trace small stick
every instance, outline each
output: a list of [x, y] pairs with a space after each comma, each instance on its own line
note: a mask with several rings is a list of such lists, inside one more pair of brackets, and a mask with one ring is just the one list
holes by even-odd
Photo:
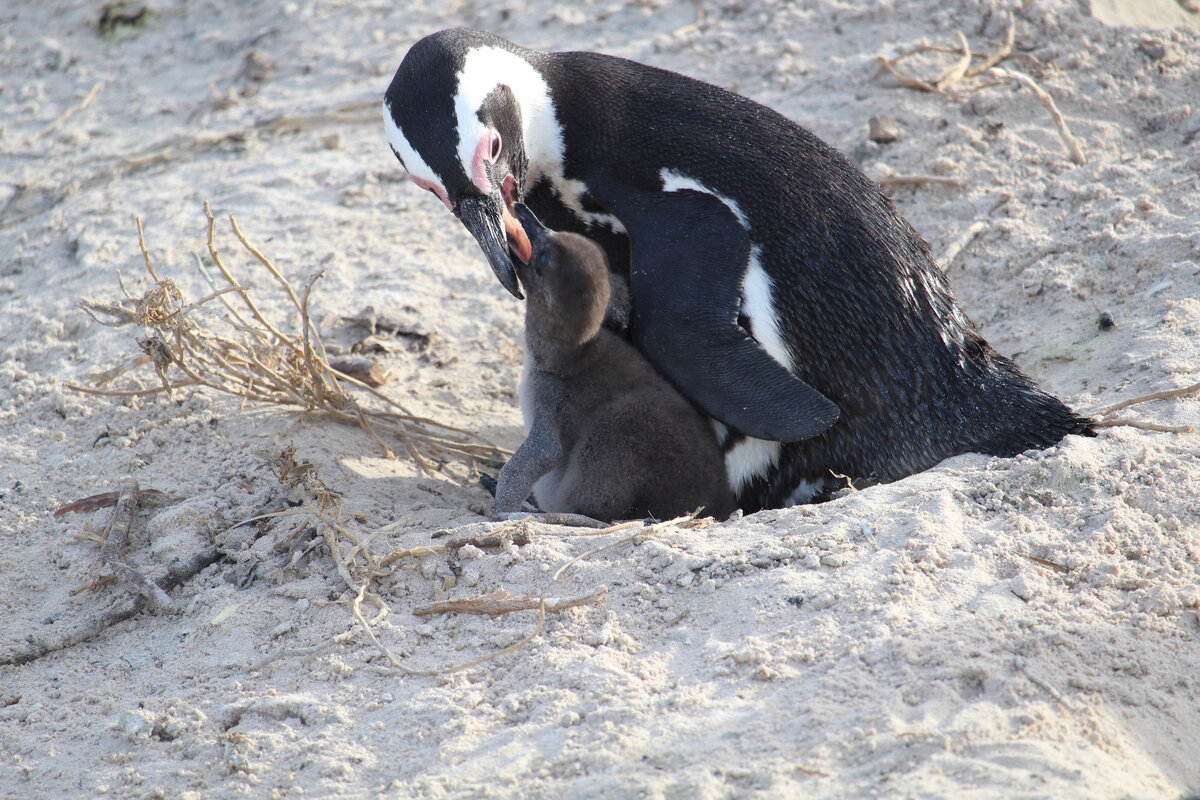
[[967, 70], [966, 77], [973, 77], [983, 73], [992, 68], [1011, 55], [1015, 42], [1015, 22], [1010, 13], [1008, 20], [1008, 26], [1003, 42], [996, 52], [989, 56], [980, 64]]
[[961, 236], [948, 246], [940, 262], [942, 269], [947, 270], [953, 262], [960, 254], [977, 236], [988, 228], [988, 222], [984, 220], [978, 220], [969, 227]]
[[153, 266], [150, 254], [145, 240], [142, 220], [140, 215], [134, 215], [138, 237], [139, 247], [143, 256], [146, 269], [152, 278], [157, 283], [162, 283]]
[[1127, 427], [1150, 431], [1184, 434], [1197, 432], [1197, 428], [1193, 426], [1175, 426], [1124, 418], [1113, 418], [1105, 420], [1093, 421], [1093, 426], [1098, 428], [1109, 427]]
[[683, 25], [672, 32], [672, 36], [682, 36], [695, 30], [699, 30], [705, 19], [705, 12], [702, 4], [702, 0], [693, 0], [694, 10], [695, 14], [693, 22]]
[[494, 531], [476, 536], [460, 537], [436, 544], [395, 551], [382, 558], [379, 562], [380, 566], [389, 566], [397, 561], [407, 557], [423, 557], [457, 550], [469, 545], [481, 548], [501, 547], [509, 541], [518, 546], [528, 545], [533, 539], [527, 530], [503, 527]]
[[1078, 165], [1083, 165], [1087, 163], [1086, 157], [1079, 143], [1071, 133], [1062, 114], [1057, 107], [1052, 97], [1029, 76], [1019, 71], [1005, 68], [993, 68], [993, 74], [1019, 82], [1031, 89], [1049, 112], [1058, 130], [1060, 137], [1064, 143], [1072, 161]]
[[[53, 512], [53, 517], [57, 519], [68, 513], [78, 513], [94, 511], [109, 507], [117, 503], [121, 492], [104, 492], [77, 500], [60, 507]], [[138, 492], [138, 501], [144, 507], [167, 504], [172, 498], [159, 490], [147, 489]]]
[[1014, 661], [1014, 667], [1025, 675], [1031, 682], [1042, 690], [1058, 703], [1068, 709], [1073, 709], [1074, 705], [1047, 681], [1029, 670], [1024, 658], [1018, 656]]
[[641, 538], [646, 537], [663, 528], [695, 520], [698, 512], [691, 513], [667, 521], [655, 523], [640, 530], [634, 534], [600, 546], [589, 549], [560, 566], [551, 579], [558, 583], [563, 572], [581, 560], [608, 549], [636, 541]]
[[1127, 399], [1101, 408], [1093, 412], [1090, 416], [1102, 416], [1136, 405], [1155, 400], [1200, 394], [1200, 382], [1188, 386], [1175, 389], [1159, 391]]
[[522, 648], [538, 637], [544, 630], [546, 615], [545, 603], [538, 605], [539, 617], [534, 630], [526, 637], [514, 644], [494, 652], [455, 667], [443, 670], [436, 674], [448, 675], [471, 668]]
[[48, 126], [34, 136], [33, 141], [38, 141], [45, 138], [56, 131], [76, 114], [84, 110], [90, 106], [104, 85], [104, 81], [98, 81], [91, 88], [85, 97], [77, 104], [69, 108]]
[[1040, 557], [1018, 552], [1016, 555], [1020, 556], [1038, 565], [1053, 571], [1063, 574], [1070, 572], [1069, 568], [1063, 565]]
[[455, 613], [497, 616], [519, 611], [537, 609], [540, 605], [545, 611], [556, 612], [575, 607], [600, 603], [608, 593], [608, 587], [602, 585], [588, 594], [573, 598], [547, 598], [528, 595], [514, 596], [503, 590], [475, 597], [441, 601], [414, 609], [413, 614], [419, 616], [428, 616], [445, 613]]
[[[100, 301], [88, 298], [83, 298], [77, 303], [77, 307], [84, 311], [96, 322], [107, 327], [121, 327], [135, 322], [136, 316], [134, 311], [116, 302]], [[102, 319], [99, 315], [103, 315], [111, 319]]]
[[260, 671], [266, 666], [273, 662], [282, 658], [299, 657], [314, 655], [336, 644], [341, 644], [351, 640], [361, 629], [356, 625], [313, 646], [286, 648], [274, 651], [248, 667], [248, 671]]
[[197, 381], [191, 380], [173, 383], [166, 387], [160, 386], [134, 390], [105, 390], [86, 387], [71, 383], [63, 384], [64, 388], [80, 393], [100, 396], [123, 397], [139, 397], [144, 395], [168, 392], [186, 387], [198, 385]]
[[303, 313], [301, 302], [291, 285], [278, 270], [270, 259], [266, 256], [245, 237], [238, 225], [234, 216], [231, 213], [228, 217], [232, 230], [244, 247], [248, 251], [264, 266], [277, 281], [291, 300], [297, 311]]
[[121, 481], [115, 508], [106, 528], [99, 558], [101, 578], [113, 577], [117, 579], [136, 591], [155, 607], [170, 608], [173, 604], [168, 594], [142, 574], [126, 564], [122, 558], [139, 511], [139, 488], [136, 480], [126, 479]]
[[962, 180], [954, 178], [921, 174], [907, 175], [896, 174], [883, 176], [876, 179], [876, 183], [883, 186], [930, 185], [945, 186], [953, 188], [963, 188], [964, 184]]
[[935, 81], [934, 85], [938, 91], [943, 92], [963, 79], [971, 64], [972, 56], [967, 39], [961, 32], [956, 31], [959, 40], [962, 57], [959, 61], [945, 70]]
[[937, 94], [943, 94], [936, 86], [924, 81], [907, 76], [899, 72], [894, 65], [894, 60], [890, 60], [882, 56], [878, 56], [877, 59], [883, 69], [897, 79], [901, 87], [915, 89]]
[[[205, 199], [203, 207], [207, 222], [207, 244], [210, 256], [222, 275], [230, 285], [239, 285], [225, 266], [215, 244], [215, 221], [209, 202]], [[270, 323], [264, 317], [248, 295], [242, 294], [242, 298], [246, 303], [253, 317], [281, 343], [290, 343], [288, 338]]]

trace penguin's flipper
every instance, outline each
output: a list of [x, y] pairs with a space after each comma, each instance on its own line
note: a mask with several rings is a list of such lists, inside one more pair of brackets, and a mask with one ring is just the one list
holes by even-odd
[[751, 244], [748, 233], [730, 208], [716, 196], [699, 191], [650, 192], [612, 183], [604, 198], [618, 215], [630, 236], [634, 339], [644, 354], [681, 392], [711, 416], [749, 437], [785, 442], [803, 440], [821, 434], [837, 420], [840, 412], [835, 404], [776, 360], [738, 323], [745, 277], [751, 257]]

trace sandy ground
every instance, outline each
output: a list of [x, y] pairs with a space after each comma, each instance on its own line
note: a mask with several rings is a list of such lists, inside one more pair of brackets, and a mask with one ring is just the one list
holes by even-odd
[[[538, 614], [412, 616], [429, 601], [505, 592], [570, 598], [608, 587], [600, 604], [554, 613], [526, 646], [474, 668], [433, 678], [400, 673], [360, 631], [308, 654], [292, 653], [355, 629], [347, 587], [324, 543], [290, 563], [287, 544], [322, 526], [303, 514], [230, 527], [295, 500], [269, 464], [289, 444], [339, 493], [357, 536], [397, 522], [367, 545], [374, 556], [494, 528], [473, 510], [487, 500], [461, 466], [422, 476], [408, 459], [386, 460], [359, 429], [203, 391], [125, 399], [81, 395], [63, 387], [137, 355], [137, 330], [99, 327], [74, 306], [81, 297], [118, 298], [117, 271], [136, 294], [147, 289], [131, 217], [143, 214], [155, 263], [194, 299], [208, 292], [193, 255], [204, 251], [203, 199], [231, 214], [297, 284], [323, 268], [312, 305], [327, 341], [345, 346], [358, 336], [338, 320], [370, 304], [430, 336], [427, 348], [400, 339], [382, 364], [395, 376], [384, 390], [419, 412], [513, 447], [519, 442], [520, 305], [498, 287], [476, 246], [438, 203], [409, 184], [386, 148], [374, 107], [409, 43], [447, 25], [483, 26], [531, 47], [604, 50], [705, 78], [775, 106], [857, 159], [871, 176], [930, 175], [953, 180], [892, 187], [897, 204], [947, 263], [955, 293], [986, 338], [1081, 410], [1200, 380], [1200, 41], [1196, 28], [1123, 29], [1120, 21], [1166, 25], [1196, 17], [1187, 3], [1104, 2], [1095, 20], [1074, 0], [1015, 2], [1016, 55], [1004, 65], [1029, 74], [1056, 99], [1088, 162], [1073, 164], [1046, 110], [1028, 89], [1008, 84], [949, 99], [876, 78], [877, 58], [926, 42], [953, 46], [959, 30], [982, 52], [1003, 38], [1006, 4], [995, 0], [703, 2], [699, 21], [691, 3], [287, 2], [153, 0], [145, 26], [100, 37], [93, 3], [10, 3], [0, 8], [0, 552], [0, 660], [70, 633], [129, 596], [116, 585], [75, 592], [92, 581], [106, 511], [51, 517], [53, 509], [132, 477], [177, 499], [144, 515], [126, 559], [150, 575], [215, 544], [222, 559], [173, 591], [171, 610], [142, 614], [70, 648], [0, 668], [0, 797], [156, 797], [1017, 797], [1174, 798], [1200, 794], [1200, 437], [1118, 428], [1008, 460], [962, 455], [918, 476], [816, 506], [765, 512], [702, 529], [669, 528], [588, 556], [553, 579], [564, 562], [625, 533], [583, 539], [561, 528], [533, 527], [531, 544], [399, 559], [370, 584], [392, 611], [373, 631], [408, 669], [446, 670], [534, 634]], [[268, 312], [286, 319], [287, 300], [223, 231], [222, 250]], [[1200, 423], [1200, 400], [1162, 400], [1127, 413], [1173, 426]], [[869, 117], [894, 115], [900, 139], [882, 146], [866, 138]], [[264, 123], [363, 103], [371, 107], [280, 130]], [[954, 58], [906, 64], [931, 79]], [[146, 367], [112, 386], [157, 385]]]

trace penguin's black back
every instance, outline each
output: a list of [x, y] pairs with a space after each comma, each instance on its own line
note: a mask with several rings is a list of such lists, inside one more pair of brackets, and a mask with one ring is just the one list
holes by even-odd
[[[794, 373], [839, 406], [840, 420], [816, 438], [784, 445], [778, 471], [755, 480], [738, 494], [743, 508], [781, 505], [799, 480], [825, 480], [831, 471], [855, 477], [860, 484], [898, 479], [964, 451], [1006, 456], [1053, 444], [1069, 433], [1091, 433], [1091, 423], [1042, 391], [982, 339], [954, 301], [945, 278], [924, 242], [878, 187], [836, 150], [778, 113], [748, 99], [688, 77], [611, 56], [576, 52], [539, 55], [539, 68], [549, 81], [565, 142], [564, 176], [593, 184], [602, 171], [606, 180], [651, 192], [661, 189], [663, 168], [681, 173], [736, 204], [749, 223], [749, 235], [771, 284], [778, 328], [791, 353]], [[531, 189], [526, 202], [552, 227], [580, 229], [545, 185]], [[616, 234], [592, 227], [585, 231], [605, 247], [614, 269], [628, 271], [628, 243]]]

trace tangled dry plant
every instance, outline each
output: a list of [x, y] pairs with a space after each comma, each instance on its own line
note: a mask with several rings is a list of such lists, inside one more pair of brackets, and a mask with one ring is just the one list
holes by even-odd
[[[997, 85], [1020, 84], [1030, 89], [1049, 112], [1071, 160], [1078, 165], [1084, 165], [1087, 160], [1080, 144], [1070, 131], [1064, 117], [1049, 94], [1029, 75], [1012, 68], [998, 66], [1013, 55], [1015, 40], [1015, 24], [1010, 15], [1004, 38], [991, 54], [973, 53], [965, 35], [957, 31], [958, 47], [922, 45], [901, 52], [892, 58], [877, 56], [881, 71], [888, 74], [897, 80], [899, 86], [937, 94], [952, 100], [960, 100], [971, 94]], [[923, 79], [902, 70], [900, 64], [907, 59], [927, 53], [954, 55], [959, 57], [931, 79]]]
[[[93, 377], [91, 386], [68, 383], [66, 388], [89, 394], [121, 397], [171, 394], [184, 388], [205, 387], [251, 401], [291, 407], [359, 425], [386, 458], [395, 458], [382, 433], [396, 437], [420, 470], [426, 473], [449, 461], [462, 461], [472, 468], [479, 462], [492, 463], [503, 457], [504, 451], [471, 432], [410, 413], [404, 406], [361, 380], [332, 367], [320, 334], [309, 313], [310, 294], [323, 272], [314, 273], [298, 293], [267, 256], [248, 240], [231, 214], [228, 219], [231, 230], [246, 252], [271, 276], [285, 294], [295, 312], [293, 332], [287, 332], [264, 315], [250, 294], [250, 285], [241, 285], [225, 262], [216, 244], [216, 222], [206, 201], [207, 252], [220, 277], [214, 279], [198, 256], [198, 265], [213, 286], [211, 294], [190, 303], [173, 279], [158, 274], [147, 247], [140, 217], [136, 220], [139, 244], [153, 287], [136, 298], [121, 284], [125, 300], [113, 302], [84, 299], [78, 305], [99, 323], [114, 327], [137, 325], [145, 331], [138, 341], [144, 355]], [[160, 385], [123, 389], [104, 388], [108, 383], [138, 367], [152, 364]], [[376, 403], [363, 405], [348, 387], [364, 392]]]

